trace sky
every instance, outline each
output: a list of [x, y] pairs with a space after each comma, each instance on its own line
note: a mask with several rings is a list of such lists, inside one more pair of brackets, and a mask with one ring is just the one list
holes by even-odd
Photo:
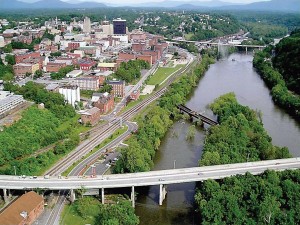
[[[76, 2], [82, 2], [87, 1], [91, 2], [92, 1], [97, 2], [101, 2], [103, 3], [108, 2], [111, 4], [124, 4], [124, 0], [88, 0], [76, 0]], [[264, 0], [221, 0], [225, 2], [236, 3], [241, 3], [245, 4], [255, 2], [262, 1], [266, 1]], [[147, 2], [156, 2], [165, 1], [163, 0], [126, 0], [126, 3], [135, 3], [135, 4]], [[28, 2], [35, 2], [39, 0], [21, 0], [19, 1]], [[197, 1], [197, 0], [180, 0], [182, 2], [193, 1]], [[198, 0], [200, 3], [201, 2], [210, 1], [208, 0]], [[67, 1], [72, 2], [71, 0], [61, 0], [63, 1]], [[176, 1], [178, 0], [174, 0]]]

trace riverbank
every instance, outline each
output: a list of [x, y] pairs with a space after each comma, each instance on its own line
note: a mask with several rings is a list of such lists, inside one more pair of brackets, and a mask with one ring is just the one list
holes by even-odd
[[[173, 121], [179, 119], [181, 115], [175, 105], [185, 103], [187, 97], [191, 92], [205, 72], [214, 61], [210, 56], [204, 55], [201, 61], [192, 72], [186, 74], [179, 78], [178, 81], [172, 84], [167, 92], [161, 98], [158, 105], [151, 109], [147, 114], [142, 116], [137, 119], [139, 126], [138, 132], [131, 137], [127, 142], [130, 147], [123, 148], [121, 152], [121, 157], [117, 162], [113, 172], [117, 173], [139, 172], [148, 171], [153, 167], [153, 159], [157, 150], [160, 146], [161, 140], [165, 135], [169, 128], [173, 123]], [[171, 120], [171, 115], [174, 120]]]
[[253, 65], [257, 70], [260, 75], [270, 89], [272, 97], [275, 103], [282, 108], [288, 113], [293, 116], [300, 122], [300, 96], [289, 90], [289, 89], [282, 75], [273, 67], [272, 62], [272, 47], [270, 46], [261, 52], [256, 52], [255, 57], [254, 55]]
[[[293, 212], [298, 211], [299, 195], [295, 188], [299, 189], [300, 170], [288, 171], [281, 172], [267, 171], [262, 175], [254, 176], [250, 174], [236, 176], [216, 181], [212, 180], [201, 182], [195, 197], [195, 200], [198, 206], [198, 210], [201, 224], [258, 224], [267, 222], [269, 224], [292, 224], [299, 224], [300, 217]], [[264, 129], [255, 112], [248, 107], [240, 105], [237, 101], [233, 93], [229, 93], [220, 97], [211, 104], [212, 111], [219, 117], [220, 125], [212, 128], [206, 138], [202, 157], [199, 164], [203, 166], [262, 160], [286, 158], [290, 157], [289, 150], [285, 147], [282, 148], [272, 145], [271, 138]]]

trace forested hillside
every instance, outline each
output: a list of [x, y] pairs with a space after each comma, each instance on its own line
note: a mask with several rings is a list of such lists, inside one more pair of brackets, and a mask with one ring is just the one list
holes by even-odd
[[253, 65], [257, 70], [260, 75], [264, 80], [271, 90], [271, 94], [274, 102], [283, 108], [289, 113], [299, 119], [300, 119], [300, 75], [299, 71], [300, 53], [300, 45], [299, 30], [292, 33], [290, 37], [282, 39], [279, 44], [275, 47], [275, 51], [273, 46], [269, 46], [265, 49], [256, 53], [253, 60]]
[[281, 40], [279, 44], [276, 45], [275, 50], [275, 55], [272, 61], [275, 68], [281, 73], [283, 77], [286, 82], [287, 86], [290, 90], [294, 91], [298, 94], [300, 94], [300, 28], [291, 33], [290, 37], [285, 38]]

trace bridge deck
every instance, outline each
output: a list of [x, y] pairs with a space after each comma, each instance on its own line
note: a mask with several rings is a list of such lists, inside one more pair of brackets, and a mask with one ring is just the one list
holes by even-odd
[[219, 179], [249, 172], [253, 174], [258, 174], [262, 173], [266, 170], [274, 170], [279, 171], [289, 169], [300, 169], [300, 158], [288, 158], [290, 159], [271, 160], [254, 162], [230, 164], [213, 166], [199, 167], [176, 169], [127, 174], [122, 174], [99, 176], [95, 178], [69, 177], [68, 179], [55, 177], [51, 177], [48, 179], [44, 179], [44, 177], [37, 177], [36, 179], [24, 178], [20, 178], [17, 176], [10, 176], [0, 175], [0, 188], [5, 189], [34, 189], [38, 188], [43, 189], [59, 190], [70, 189], [79, 189], [83, 187], [88, 189], [93, 188], [113, 188], [139, 186], [147, 186], [163, 184], [169, 184], [190, 182], [201, 181], [211, 179]]
[[190, 115], [191, 116], [195, 117], [196, 119], [200, 119], [201, 121], [210, 125], [218, 125], [218, 122], [215, 121], [201, 114], [196, 112], [185, 106], [181, 104], [177, 106], [177, 108], [186, 113]]

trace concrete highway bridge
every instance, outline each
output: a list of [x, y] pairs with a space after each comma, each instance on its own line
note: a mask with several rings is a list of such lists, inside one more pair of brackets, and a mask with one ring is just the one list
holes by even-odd
[[230, 47], [231, 46], [236, 47], [240, 47], [245, 48], [246, 52], [248, 51], [248, 48], [255, 48], [261, 50], [265, 48], [267, 46], [265, 45], [246, 45], [238, 43], [228, 43], [216, 42], [212, 42], [212, 40], [208, 41], [195, 41], [183, 40], [179, 40], [174, 39], [171, 43], [176, 44], [177, 42], [177, 44], [181, 42], [188, 43], [193, 43], [198, 46], [202, 45], [211, 46], [226, 46]]
[[160, 189], [159, 200], [159, 205], [162, 205], [167, 193], [167, 185], [171, 184], [202, 181], [210, 179], [219, 179], [249, 172], [254, 175], [262, 173], [267, 170], [271, 170], [280, 171], [290, 169], [300, 169], [300, 158], [291, 158], [287, 159], [283, 159], [252, 162], [210, 166], [186, 168], [135, 173], [107, 175], [92, 177], [80, 177], [76, 176], [64, 177], [59, 176], [45, 177], [29, 177], [2, 175], [0, 177], [0, 189], [3, 189], [4, 200], [8, 199], [9, 190], [33, 190], [37, 189], [52, 190], [70, 190], [71, 201], [75, 199], [75, 194], [74, 190], [83, 188], [87, 190], [96, 189], [101, 192], [102, 200], [104, 204], [104, 188], [116, 188], [131, 187], [131, 195], [132, 205], [135, 206], [135, 187], [146, 186], [159, 185]]

